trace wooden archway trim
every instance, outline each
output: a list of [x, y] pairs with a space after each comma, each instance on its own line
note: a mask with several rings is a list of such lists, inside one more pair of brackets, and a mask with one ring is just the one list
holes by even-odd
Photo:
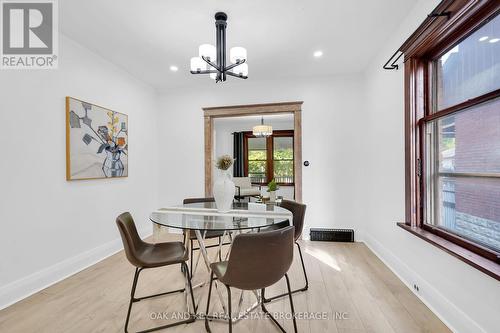
[[294, 117], [294, 164], [295, 200], [302, 203], [302, 129], [301, 114], [303, 101], [298, 101], [294, 102], [273, 103], [263, 104], [241, 105], [214, 107], [203, 107], [204, 114], [205, 164], [205, 196], [212, 196], [212, 177], [213, 155], [213, 124], [215, 118], [273, 114], [286, 113], [291, 113]]

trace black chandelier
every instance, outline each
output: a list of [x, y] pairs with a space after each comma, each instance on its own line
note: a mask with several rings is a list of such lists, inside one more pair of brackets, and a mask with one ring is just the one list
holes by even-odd
[[227, 15], [222, 12], [215, 13], [216, 39], [216, 47], [209, 44], [202, 44], [199, 48], [199, 57], [192, 57], [190, 66], [192, 74], [208, 74], [217, 82], [226, 81], [227, 75], [243, 79], [248, 79], [247, 50], [242, 47], [231, 47], [229, 60], [232, 63], [226, 67], [226, 37]]

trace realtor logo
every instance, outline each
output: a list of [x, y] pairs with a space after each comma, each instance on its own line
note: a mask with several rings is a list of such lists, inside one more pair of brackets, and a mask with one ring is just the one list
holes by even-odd
[[0, 68], [5, 69], [46, 69], [57, 68], [57, 5], [55, 0], [31, 0], [27, 1], [19, 0], [0, 0], [2, 24], [1, 25], [1, 63]]

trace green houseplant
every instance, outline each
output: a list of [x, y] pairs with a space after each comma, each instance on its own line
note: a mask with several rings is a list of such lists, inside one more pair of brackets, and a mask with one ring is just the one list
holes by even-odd
[[267, 192], [269, 192], [270, 202], [275, 202], [276, 200], [276, 191], [278, 190], [278, 186], [275, 180], [273, 179], [268, 183], [268, 187]]

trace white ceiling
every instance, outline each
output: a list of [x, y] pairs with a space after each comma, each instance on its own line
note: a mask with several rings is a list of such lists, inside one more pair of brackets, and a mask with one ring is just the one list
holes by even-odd
[[[215, 44], [214, 13], [223, 10], [228, 14], [227, 47], [242, 46], [248, 49], [249, 81], [268, 78], [301, 77], [363, 71], [384, 40], [388, 39], [391, 32], [400, 22], [417, 0], [201, 0], [193, 1], [143, 0], [65, 0], [59, 2], [60, 12], [60, 29], [64, 34], [125, 69], [138, 78], [160, 90], [172, 87], [190, 85], [205, 81], [210, 79], [189, 74], [189, 59], [198, 54], [198, 46], [203, 43]], [[323, 50], [323, 58], [315, 59], [312, 54], [315, 50]], [[179, 72], [172, 72], [168, 69], [172, 65], [178, 66]]]

